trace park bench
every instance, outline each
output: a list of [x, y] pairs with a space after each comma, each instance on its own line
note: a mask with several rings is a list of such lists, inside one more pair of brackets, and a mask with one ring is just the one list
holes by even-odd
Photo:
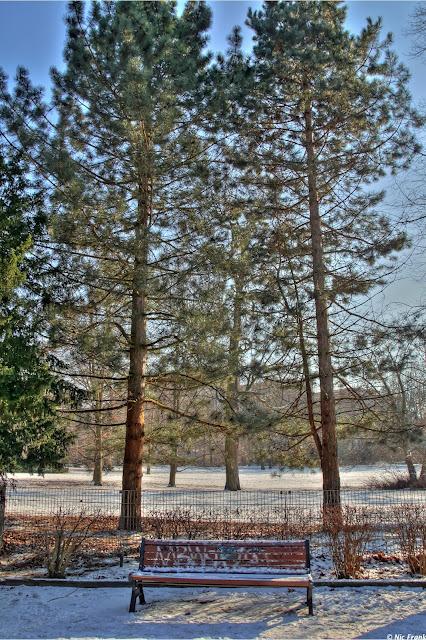
[[309, 541], [247, 540], [159, 540], [142, 539], [140, 550], [140, 562], [138, 571], [130, 573], [129, 579], [132, 584], [132, 591], [129, 611], [134, 613], [137, 598], [141, 604], [145, 604], [144, 587], [269, 587], [306, 588], [309, 614], [313, 616], [312, 581], [310, 570], [310, 560]]

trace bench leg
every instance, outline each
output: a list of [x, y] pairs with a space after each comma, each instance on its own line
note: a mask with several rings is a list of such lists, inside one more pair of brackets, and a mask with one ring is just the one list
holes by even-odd
[[146, 604], [145, 596], [144, 595], [143, 587], [141, 584], [139, 587], [139, 601], [141, 605]]
[[307, 589], [307, 601], [306, 603], [308, 607], [309, 613], [310, 616], [314, 615], [313, 610], [313, 589], [312, 584], [310, 584]]
[[139, 589], [138, 585], [134, 583], [132, 586], [132, 590], [130, 603], [129, 608], [129, 612], [135, 612], [136, 601], [139, 594]]

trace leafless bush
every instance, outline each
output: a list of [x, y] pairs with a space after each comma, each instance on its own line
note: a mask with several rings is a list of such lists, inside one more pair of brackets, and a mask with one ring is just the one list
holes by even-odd
[[76, 516], [66, 512], [60, 508], [53, 516], [53, 523], [54, 529], [53, 533], [45, 532], [46, 560], [46, 567], [48, 572], [48, 576], [52, 578], [63, 578], [72, 558], [80, 548], [85, 540], [89, 538], [93, 533], [93, 526], [97, 519], [99, 514], [88, 516], [83, 510]]
[[177, 508], [169, 511], [152, 512], [147, 516], [143, 518], [143, 524], [144, 534], [151, 533], [158, 538], [176, 538], [183, 537], [187, 539], [196, 539], [201, 536], [209, 533], [215, 524], [211, 519], [211, 514], [204, 514], [203, 512], [195, 513], [190, 509], [181, 508]]
[[341, 579], [348, 578], [356, 578], [361, 576], [363, 560], [367, 545], [372, 540], [373, 528], [370, 523], [368, 511], [364, 508], [345, 505], [328, 511], [324, 519], [327, 523], [326, 532], [334, 569], [337, 578]]
[[406, 504], [395, 508], [394, 516], [396, 521], [396, 532], [399, 542], [403, 558], [408, 564], [412, 574], [418, 573], [422, 575], [426, 575], [426, 515], [424, 505], [412, 504]]
[[377, 478], [368, 483], [368, 489], [385, 490], [393, 490], [416, 489], [426, 489], [426, 477], [420, 477], [415, 480], [410, 479], [409, 474], [401, 474], [389, 472], [384, 478]]
[[313, 512], [313, 509], [307, 509], [302, 507], [292, 506], [279, 518], [278, 522], [273, 524], [274, 530], [273, 538], [284, 539], [306, 538], [319, 531], [322, 525], [321, 521], [318, 517], [318, 511]]
[[145, 536], [153, 536], [157, 538], [179, 538], [183, 537], [187, 539], [207, 538], [216, 539], [236, 539], [259, 538], [293, 539], [306, 537], [319, 530], [320, 526], [317, 518], [302, 508], [293, 507], [291, 511], [280, 513], [276, 521], [270, 522], [259, 522], [257, 514], [241, 514], [239, 519], [235, 518], [235, 512], [224, 510], [221, 514], [213, 515], [210, 510], [194, 510], [181, 508], [165, 511], [153, 511], [143, 518], [142, 529]]

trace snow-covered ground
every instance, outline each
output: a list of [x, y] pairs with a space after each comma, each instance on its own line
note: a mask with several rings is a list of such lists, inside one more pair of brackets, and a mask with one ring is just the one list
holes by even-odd
[[[131, 615], [127, 611], [131, 589], [83, 589], [43, 587], [0, 587], [0, 638], [50, 638], [88, 638], [190, 639], [233, 639], [356, 638], [386, 638], [395, 634], [419, 636], [426, 632], [426, 593], [423, 589], [393, 588], [314, 588], [315, 617], [309, 617], [304, 600], [305, 590], [266, 589], [245, 588], [239, 589], [146, 589], [147, 605]], [[127, 575], [136, 565], [126, 564], [123, 568], [113, 567], [86, 574], [84, 579], [126, 579]]]
[[[322, 476], [319, 469], [286, 469], [280, 472], [276, 469], [268, 469], [262, 470], [258, 467], [241, 467], [240, 472], [241, 485], [243, 489], [278, 489], [285, 490], [308, 489], [322, 489]], [[224, 468], [187, 467], [179, 470], [177, 476], [177, 488], [186, 489], [223, 489], [225, 478]], [[366, 487], [373, 479], [381, 479], [397, 474], [406, 473], [406, 465], [393, 465], [341, 467], [341, 482], [343, 487]], [[59, 487], [69, 485], [87, 485], [91, 483], [91, 473], [82, 469], [72, 468], [66, 473], [47, 474], [43, 477], [18, 472], [14, 477], [19, 481], [27, 483], [55, 485]], [[144, 488], [150, 489], [166, 489], [168, 481], [168, 466], [156, 466], [151, 469], [151, 474], [144, 474], [143, 479]], [[121, 469], [116, 469], [104, 475], [105, 486], [119, 487], [121, 483]]]

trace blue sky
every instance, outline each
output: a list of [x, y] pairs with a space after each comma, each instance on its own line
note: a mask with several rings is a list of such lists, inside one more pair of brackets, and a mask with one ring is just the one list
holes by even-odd
[[[32, 2], [20, 1], [13, 2], [0, 0], [0, 65], [12, 79], [19, 64], [29, 68], [34, 83], [45, 86], [49, 84], [49, 67], [62, 65], [62, 52], [65, 35], [65, 27], [63, 19], [66, 8], [66, 2], [44, 1]], [[362, 29], [368, 16], [373, 18], [382, 17], [384, 33], [389, 31], [394, 34], [394, 47], [400, 58], [409, 67], [411, 74], [410, 86], [415, 104], [426, 105], [426, 83], [424, 79], [424, 62], [410, 57], [410, 39], [406, 33], [416, 3], [409, 1], [359, 1], [347, 2], [348, 12], [347, 25], [350, 30], [357, 33]], [[214, 51], [225, 50], [227, 37], [235, 23], [243, 25], [248, 6], [261, 7], [261, 2], [217, 0], [209, 3], [213, 11], [213, 22], [209, 49]], [[397, 281], [389, 287], [383, 299], [383, 303], [416, 304], [425, 292], [422, 288], [425, 268], [422, 256], [418, 253], [407, 261], [404, 269], [397, 277]], [[393, 202], [394, 187], [389, 181], [387, 202]], [[250, 32], [245, 26], [243, 30], [246, 46], [250, 46]], [[179, 7], [183, 7], [183, 0], [178, 0]]]
[[[49, 66], [60, 66], [62, 62], [62, 52], [65, 35], [65, 27], [63, 18], [66, 8], [66, 2], [44, 1], [35, 2], [17, 1], [0, 1], [0, 64], [12, 78], [18, 64], [30, 68], [32, 79], [37, 83], [45, 85], [49, 82]], [[367, 16], [374, 18], [382, 15], [384, 31], [392, 31], [395, 36], [395, 49], [412, 71], [411, 88], [416, 101], [426, 100], [426, 84], [422, 80], [422, 66], [419, 61], [415, 61], [409, 57], [410, 39], [403, 33], [416, 3], [409, 1], [354, 1], [348, 3], [348, 28], [358, 33], [364, 24]], [[213, 26], [211, 32], [210, 49], [217, 51], [226, 47], [226, 39], [233, 25], [238, 24], [243, 25], [248, 6], [261, 6], [260, 2], [218, 0], [209, 3], [213, 10]], [[244, 32], [249, 45], [249, 30], [245, 27]]]

